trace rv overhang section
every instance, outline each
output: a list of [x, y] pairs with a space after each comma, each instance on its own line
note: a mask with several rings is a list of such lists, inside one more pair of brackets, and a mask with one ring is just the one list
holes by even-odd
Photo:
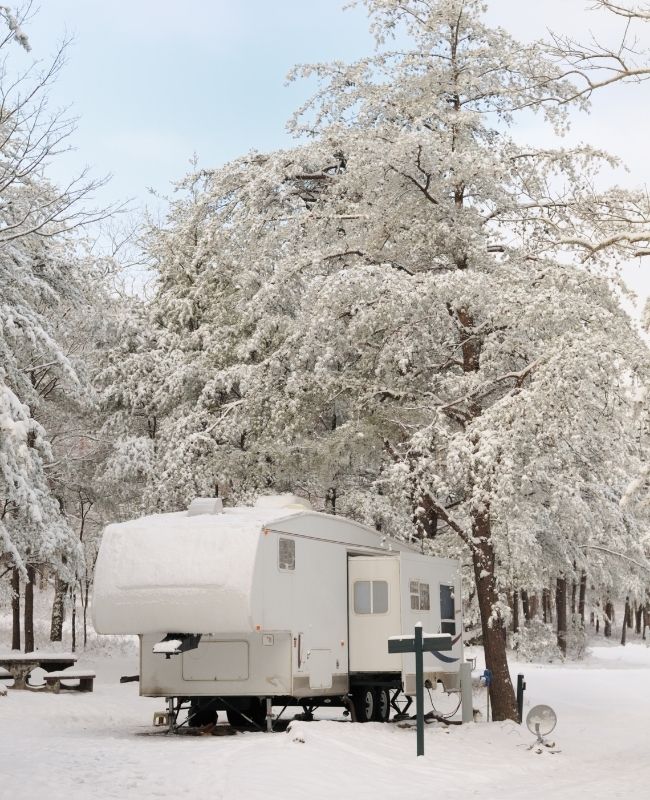
[[[98, 633], [143, 634], [174, 631], [207, 634], [217, 631], [224, 633], [254, 631], [253, 578], [260, 540], [264, 526], [269, 522], [269, 512], [256, 509], [232, 509], [224, 513], [188, 516], [186, 512], [153, 515], [123, 523], [110, 525], [105, 530], [96, 566], [93, 605], [93, 623]], [[286, 510], [276, 516], [288, 517]]]
[[[339, 543], [349, 552], [362, 552], [388, 555], [392, 551], [411, 550], [406, 545], [386, 539], [370, 528], [355, 522], [299, 508], [229, 508], [222, 513], [189, 515], [185, 512], [152, 515], [106, 527], [96, 566], [93, 603], [93, 624], [100, 634], [145, 634], [167, 632], [210, 634], [254, 632], [265, 615], [260, 576], [262, 553], [261, 541], [268, 533], [292, 535], [317, 542]], [[289, 618], [283, 629], [291, 630]]]

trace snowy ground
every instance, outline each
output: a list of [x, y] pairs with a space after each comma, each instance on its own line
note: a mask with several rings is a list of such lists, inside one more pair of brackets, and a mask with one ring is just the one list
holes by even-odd
[[[593, 648], [585, 661], [576, 665], [513, 665], [513, 674], [524, 671], [527, 683], [526, 706], [542, 702], [554, 706], [560, 721], [553, 736], [560, 753], [528, 751], [532, 738], [525, 728], [509, 723], [445, 727], [437, 724], [426, 727], [425, 758], [415, 758], [415, 731], [390, 724], [355, 725], [343, 719], [293, 723], [287, 734], [246, 733], [227, 737], [169, 737], [149, 734], [153, 711], [163, 709], [163, 701], [137, 697], [137, 684], [118, 684], [119, 676], [138, 671], [134, 657], [81, 656], [79, 666], [94, 668], [98, 674], [94, 694], [67, 693], [58, 695], [10, 691], [0, 699], [0, 799], [99, 800], [106, 798], [167, 798], [188, 796], [253, 800], [257, 798], [386, 800], [408, 796], [427, 797], [442, 791], [446, 799], [476, 797], [502, 800], [631, 798], [644, 796], [650, 784], [650, 762], [648, 755], [650, 648], [637, 644]], [[449, 707], [449, 698], [435, 692], [434, 699], [442, 709]], [[484, 698], [477, 696], [474, 703], [484, 709]]]

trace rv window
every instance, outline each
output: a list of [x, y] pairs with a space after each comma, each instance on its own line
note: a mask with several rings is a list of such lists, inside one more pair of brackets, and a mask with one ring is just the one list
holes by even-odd
[[388, 612], [388, 583], [385, 581], [356, 581], [354, 584], [354, 612], [358, 614], [379, 614]]
[[295, 541], [290, 539], [279, 538], [278, 561], [280, 570], [295, 570]]
[[446, 585], [440, 584], [440, 605], [441, 627], [441, 633], [450, 633], [453, 637], [456, 633], [455, 612], [455, 605], [454, 586]]
[[371, 614], [371, 586], [370, 581], [358, 581], [354, 583], [354, 611], [358, 614]]
[[388, 583], [385, 581], [373, 581], [372, 586], [372, 613], [388, 613]]
[[411, 610], [419, 610], [419, 581], [410, 581], [410, 592]]
[[411, 610], [430, 610], [430, 589], [428, 583], [417, 581], [410, 581], [410, 590]]

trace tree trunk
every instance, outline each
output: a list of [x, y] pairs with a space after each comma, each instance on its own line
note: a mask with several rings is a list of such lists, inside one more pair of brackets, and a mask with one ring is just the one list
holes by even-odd
[[531, 604], [529, 601], [528, 591], [521, 589], [521, 596], [522, 608], [525, 622], [528, 623], [531, 619]]
[[55, 595], [52, 609], [50, 639], [52, 641], [62, 641], [63, 627], [65, 612], [65, 598], [68, 588], [67, 584], [57, 577], [55, 580]]
[[543, 620], [544, 623], [548, 623], [551, 622], [550, 605], [550, 593], [548, 589], [544, 588], [542, 592], [542, 598]]
[[72, 602], [71, 625], [72, 630], [71, 645], [71, 652], [76, 652], [76, 595], [73, 591], [72, 598]]
[[82, 603], [83, 625], [83, 647], [86, 648], [87, 644], [87, 615], [89, 603], [89, 591], [92, 580], [87, 578], [84, 580], [85, 588], [85, 592], [82, 592]]
[[12, 650], [21, 650], [21, 632], [20, 609], [20, 573], [15, 567], [12, 571], [11, 585], [12, 591], [12, 599], [11, 603], [12, 609]]
[[584, 629], [585, 617], [585, 609], [586, 595], [587, 577], [586, 572], [582, 570], [580, 581], [578, 608], [578, 613], [583, 627]]
[[571, 602], [571, 613], [572, 619], [575, 618], [576, 612], [576, 603], [577, 589], [577, 585], [576, 581], [572, 581]]
[[567, 582], [565, 578], [558, 578], [556, 582], [556, 606], [557, 628], [557, 643], [559, 648], [563, 655], [566, 655], [567, 645]]
[[629, 595], [626, 599], [627, 628], [633, 629], [633, 620], [631, 604], [629, 602]]
[[612, 629], [612, 625], [614, 613], [613, 605], [611, 601], [606, 601], [604, 609], [604, 637], [611, 637]]
[[520, 627], [519, 614], [519, 592], [515, 590], [512, 593], [512, 628], [514, 633], [518, 632]]
[[538, 617], [539, 613], [539, 597], [536, 593], [529, 597], [529, 604], [530, 614], [529, 621], [536, 617]]
[[624, 616], [623, 620], [621, 638], [621, 645], [626, 646], [626, 636], [627, 628], [630, 627], [631, 610], [629, 600], [629, 596], [627, 596], [625, 602]]
[[33, 566], [27, 566], [27, 582], [25, 586], [24, 617], [24, 652], [34, 652], [34, 628], [33, 605], [33, 594], [35, 578], [35, 571]]
[[635, 631], [637, 635], [641, 635], [642, 621], [644, 610], [644, 605], [638, 605], [636, 609], [635, 618]]
[[489, 510], [475, 513], [472, 523], [473, 542], [477, 542], [472, 551], [473, 564], [481, 619], [486, 668], [492, 672], [492, 682], [490, 688], [490, 696], [494, 721], [510, 720], [517, 721], [518, 717], [515, 695], [508, 668], [506, 652], [506, 630], [503, 618], [499, 612], [499, 599], [494, 571], [495, 557], [491, 536]]

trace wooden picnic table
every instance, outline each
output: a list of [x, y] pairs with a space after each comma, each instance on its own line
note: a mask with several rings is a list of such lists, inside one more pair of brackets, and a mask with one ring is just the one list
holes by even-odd
[[45, 653], [34, 652], [30, 653], [22, 653], [0, 654], [0, 668], [9, 673], [6, 677], [12, 677], [14, 681], [13, 689], [23, 690], [41, 688], [41, 687], [31, 687], [27, 680], [30, 673], [37, 668], [41, 668], [47, 672], [59, 672], [74, 665], [77, 660], [77, 656], [73, 654], [59, 653]]

